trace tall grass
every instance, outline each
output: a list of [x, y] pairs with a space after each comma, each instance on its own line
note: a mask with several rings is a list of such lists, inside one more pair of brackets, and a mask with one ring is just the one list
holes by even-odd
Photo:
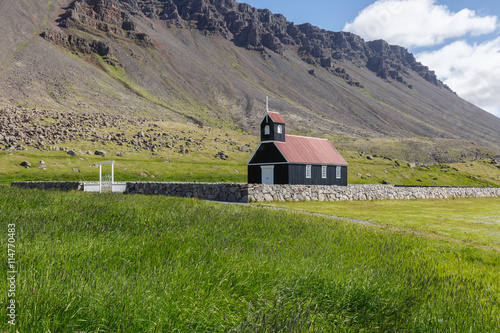
[[[21, 190], [2, 187], [0, 193], [0, 221], [5, 235], [8, 223], [16, 223], [17, 235], [18, 282], [17, 286], [18, 320], [15, 328], [20, 332], [359, 332], [497, 332], [500, 328], [499, 257], [497, 253], [442, 243], [422, 238], [300, 214], [175, 198]], [[0, 327], [5, 330], [13, 329], [6, 323], [7, 294], [3, 292], [1, 296]], [[1, 290], [6, 290], [7, 282], [1, 279]], [[7, 269], [2, 265], [3, 277]]]

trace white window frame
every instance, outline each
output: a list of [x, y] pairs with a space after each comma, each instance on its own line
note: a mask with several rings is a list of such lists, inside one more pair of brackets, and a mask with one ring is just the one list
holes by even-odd
[[322, 168], [322, 179], [327, 179], [327, 166], [323, 165]]
[[341, 179], [341, 166], [337, 166], [336, 169], [336, 179]]
[[268, 125], [266, 125], [264, 129], [264, 135], [270, 135], [270, 126]]
[[277, 131], [278, 134], [282, 134], [282, 127], [283, 126], [279, 125], [278, 124]]
[[312, 178], [312, 165], [306, 165], [306, 178], [308, 179]]

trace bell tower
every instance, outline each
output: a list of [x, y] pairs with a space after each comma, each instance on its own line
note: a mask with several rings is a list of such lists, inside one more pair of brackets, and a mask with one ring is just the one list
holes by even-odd
[[263, 118], [260, 124], [261, 132], [261, 141], [278, 141], [285, 142], [285, 122], [281, 115], [277, 112], [269, 111], [269, 99], [270, 98], [266, 97], [266, 113]]

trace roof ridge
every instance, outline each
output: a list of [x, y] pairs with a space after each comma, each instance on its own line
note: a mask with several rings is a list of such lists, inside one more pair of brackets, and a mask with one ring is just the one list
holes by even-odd
[[309, 137], [293, 135], [287, 135], [285, 141], [273, 141], [283, 155], [289, 163], [300, 163], [330, 165], [347, 165], [347, 163], [340, 153], [335, 148], [331, 142], [327, 139], [313, 137]]

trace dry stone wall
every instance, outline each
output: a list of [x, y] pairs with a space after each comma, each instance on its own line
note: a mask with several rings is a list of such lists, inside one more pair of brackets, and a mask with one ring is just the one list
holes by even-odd
[[444, 198], [487, 197], [496, 197], [500, 196], [500, 188], [482, 187], [461, 187], [408, 187], [385, 185], [360, 185], [338, 186], [284, 185], [275, 185], [249, 184], [248, 195], [250, 202], [283, 201], [342, 201], [365, 200], [382, 200], [386, 199], [393, 200], [425, 199]]
[[67, 182], [57, 181], [50, 182], [36, 181], [29, 182], [12, 182], [10, 186], [15, 187], [26, 189], [54, 190], [69, 191], [73, 190], [76, 191], [84, 191], [84, 182], [76, 181], [71, 182], [71, 181]]
[[[421, 187], [382, 185], [317, 186], [305, 185], [272, 185], [237, 183], [217, 183], [151, 182], [127, 182], [125, 194], [160, 195], [194, 198], [205, 200], [243, 203], [254, 202], [285, 201], [343, 201], [366, 200], [403, 200], [418, 199], [482, 197], [500, 197], [500, 188], [484, 187]], [[12, 186], [30, 189], [53, 189], [66, 191], [77, 190], [84, 191], [84, 182], [12, 182]]]
[[162, 195], [183, 197], [217, 201], [232, 202], [238, 202], [245, 203], [249, 202], [248, 193], [248, 184], [244, 183], [181, 183], [159, 182], [128, 182], [126, 189], [126, 194]]

